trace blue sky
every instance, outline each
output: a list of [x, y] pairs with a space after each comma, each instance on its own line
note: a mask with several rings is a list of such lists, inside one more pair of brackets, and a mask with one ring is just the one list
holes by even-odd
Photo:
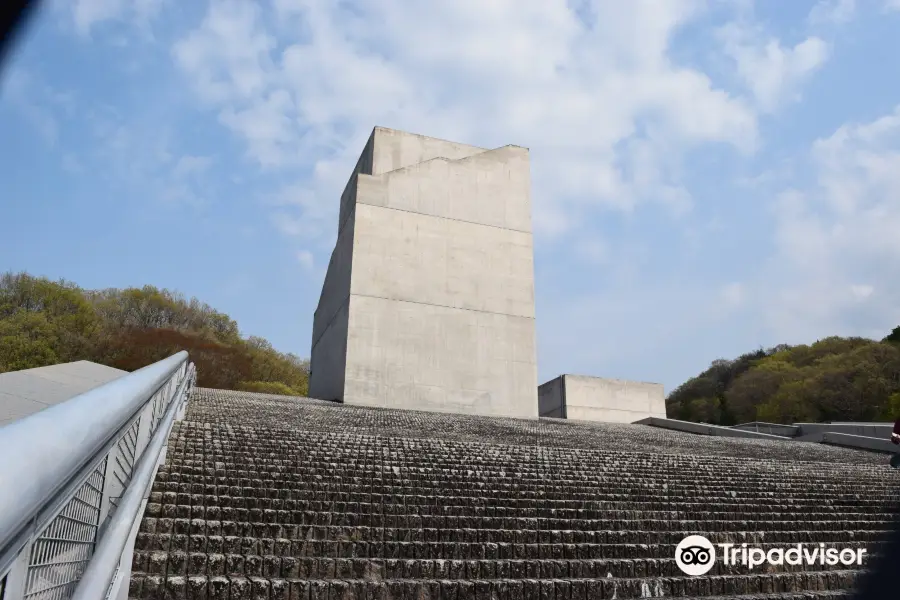
[[160, 0], [60, 0], [44, 4], [0, 79], [0, 268], [68, 279], [89, 288], [153, 285], [179, 290], [235, 317], [244, 333], [267, 337], [278, 349], [309, 356], [312, 316], [333, 243], [340, 192], [372, 126], [380, 125], [487, 147], [513, 144], [530, 147], [533, 185], [539, 375], [541, 382], [563, 372], [656, 381], [670, 390], [717, 359], [780, 343], [804, 343], [832, 334], [882, 337], [900, 322], [900, 61], [900, 0], [607, 0], [359, 0], [192, 1]]

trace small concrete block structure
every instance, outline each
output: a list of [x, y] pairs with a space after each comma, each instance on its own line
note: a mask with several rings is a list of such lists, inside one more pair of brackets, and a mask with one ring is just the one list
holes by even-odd
[[311, 355], [310, 396], [355, 405], [496, 416], [538, 418], [535, 339], [533, 245], [531, 227], [529, 158], [527, 148], [508, 146], [490, 150], [378, 127], [372, 133], [341, 198], [338, 235], [314, 318]]
[[627, 381], [623, 380], [565, 374], [543, 384], [538, 389], [540, 416], [592, 421], [620, 423], [631, 423], [650, 417], [666, 418], [664, 389], [661, 384]]
[[42, 410], [119, 378], [128, 372], [88, 361], [73, 362], [4, 373], [0, 373], [0, 426]]

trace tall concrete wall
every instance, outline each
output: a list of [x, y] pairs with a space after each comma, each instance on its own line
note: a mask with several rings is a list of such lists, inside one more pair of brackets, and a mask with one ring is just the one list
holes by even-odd
[[663, 385], [659, 384], [593, 377], [570, 375], [566, 374], [541, 385], [539, 389], [540, 407], [541, 416], [593, 421], [630, 423], [650, 417], [666, 418], [666, 411]]
[[[342, 226], [315, 317], [309, 394], [350, 404], [434, 411], [536, 418], [538, 414], [534, 318], [533, 245], [531, 232], [530, 179], [527, 149], [511, 146], [488, 150], [376, 127], [340, 200]], [[347, 300], [346, 327], [339, 308], [343, 299]]]

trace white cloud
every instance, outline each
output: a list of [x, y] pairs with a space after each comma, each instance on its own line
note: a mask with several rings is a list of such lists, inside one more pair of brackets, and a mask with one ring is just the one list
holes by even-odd
[[97, 24], [111, 20], [128, 20], [141, 27], [146, 27], [160, 12], [168, 0], [72, 0], [66, 3], [60, 0], [55, 6], [68, 10], [73, 24], [77, 32], [82, 35], [88, 35]]
[[173, 170], [175, 175], [181, 177], [188, 177], [203, 173], [209, 168], [212, 163], [212, 158], [204, 156], [197, 156], [185, 155], [178, 159]]
[[59, 137], [59, 122], [54, 110], [54, 104], [60, 104], [54, 101], [60, 95], [34, 76], [18, 68], [13, 68], [8, 74], [4, 86], [5, 98], [24, 120], [29, 123], [48, 146], [53, 147], [57, 145]]
[[642, 204], [656, 203], [677, 216], [690, 210], [694, 201], [681, 180], [681, 162], [690, 149], [707, 144], [723, 144], [743, 153], [758, 147], [755, 113], [744, 101], [717, 87], [702, 71], [672, 62], [667, 48], [678, 29], [704, 13], [703, 2], [691, 0], [612, 2], [594, 2], [577, 14], [565, 0], [499, 0], [487, 4], [470, 0], [437, 0], [426, 3], [396, 0], [361, 0], [351, 10], [338, 3], [315, 0], [275, 0], [273, 11], [237, 0], [214, 1], [202, 23], [173, 47], [174, 57], [201, 100], [218, 110], [221, 122], [245, 142], [248, 155], [264, 168], [294, 169], [313, 164], [313, 176], [303, 185], [314, 200], [288, 209], [277, 220], [285, 231], [300, 232], [297, 222], [332, 228], [339, 194], [374, 124], [493, 147], [511, 143], [532, 147], [535, 232], [555, 236], [578, 227], [585, 215], [602, 208], [627, 212]]
[[65, 171], [71, 174], [81, 174], [85, 172], [85, 169], [77, 157], [71, 154], [65, 154], [62, 159], [62, 166]]
[[808, 191], [786, 191], [775, 202], [775, 233], [776, 253], [767, 271], [766, 288], [773, 291], [766, 304], [770, 326], [797, 339], [808, 339], [825, 334], [850, 333], [879, 336], [900, 322], [900, 308], [896, 301], [900, 294], [900, 135], [900, 109], [899, 105], [894, 112], [869, 123], [844, 125], [831, 135], [814, 143], [810, 152], [817, 185]]
[[855, 284], [850, 286], [851, 293], [860, 300], [864, 300], [868, 298], [872, 295], [874, 291], [874, 287], [870, 285], [864, 284]]
[[314, 258], [311, 252], [304, 250], [302, 250], [297, 253], [296, 257], [298, 261], [304, 268], [308, 270], [312, 270], [314, 266]]
[[829, 55], [828, 45], [819, 37], [809, 37], [792, 47], [784, 47], [779, 40], [768, 36], [758, 27], [734, 22], [723, 27], [718, 31], [726, 52], [735, 62], [738, 75], [754, 96], [761, 111], [771, 112], [787, 101], [796, 101], [800, 99], [799, 87], [825, 63]]
[[575, 249], [579, 256], [590, 263], [598, 265], [606, 265], [612, 258], [608, 244], [602, 240], [595, 237], [583, 240], [575, 244]]
[[819, 0], [810, 12], [809, 16], [809, 20], [814, 24], [830, 23], [835, 24], [843, 24], [850, 21], [854, 18], [857, 9], [856, 0]]
[[721, 297], [726, 307], [731, 308], [738, 307], [743, 303], [745, 294], [744, 286], [738, 282], [734, 282], [726, 285], [720, 290]]
[[900, 11], [900, 0], [885, 0], [884, 9], [887, 11]]

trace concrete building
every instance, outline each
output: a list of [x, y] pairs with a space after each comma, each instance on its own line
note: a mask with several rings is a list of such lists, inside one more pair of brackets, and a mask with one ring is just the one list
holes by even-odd
[[650, 417], [666, 418], [664, 387], [660, 384], [628, 381], [566, 374], [540, 385], [538, 392], [540, 416], [592, 421], [630, 423]]
[[4, 373], [0, 373], [0, 426], [42, 410], [116, 379], [128, 372], [88, 361], [73, 362]]
[[314, 318], [311, 357], [310, 396], [352, 404], [431, 411], [534, 418], [538, 416], [535, 342], [533, 250], [528, 149], [515, 146], [487, 149], [376, 127], [369, 139], [341, 197], [337, 239]]

